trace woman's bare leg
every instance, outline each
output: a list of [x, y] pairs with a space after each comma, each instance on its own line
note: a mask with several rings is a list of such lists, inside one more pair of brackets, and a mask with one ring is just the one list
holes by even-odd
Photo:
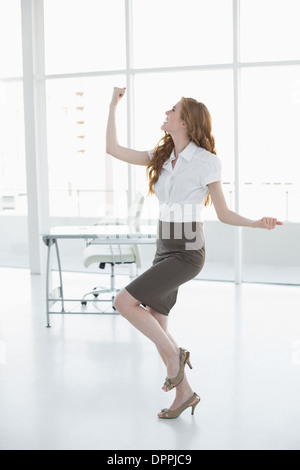
[[[194, 393], [189, 383], [185, 374], [182, 382], [176, 388], [176, 395], [175, 399], [173, 403], [170, 407], [171, 410], [176, 409], [192, 397]], [[151, 308], [147, 306], [147, 309], [152, 315], [160, 325], [167, 335], [172, 343], [178, 348], [177, 342], [173, 338], [168, 331], [168, 316], [163, 315]], [[162, 350], [157, 346], [158, 351], [164, 363], [166, 364], [166, 358], [165, 358]]]
[[175, 377], [179, 371], [179, 348], [169, 337], [154, 316], [147, 310], [140, 306], [140, 302], [136, 299], [125, 289], [124, 289], [117, 294], [114, 303], [115, 307], [123, 317], [127, 319], [130, 323], [154, 343], [164, 357], [167, 368], [167, 373], [168, 377]]

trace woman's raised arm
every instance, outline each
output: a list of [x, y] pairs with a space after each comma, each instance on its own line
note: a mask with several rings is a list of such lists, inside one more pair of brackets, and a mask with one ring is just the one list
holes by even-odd
[[118, 142], [116, 126], [116, 120], [115, 118], [117, 106], [122, 98], [125, 94], [127, 88], [119, 88], [115, 87], [113, 93], [112, 99], [110, 104], [109, 111], [106, 135], [106, 152], [116, 158], [122, 161], [132, 164], [146, 166], [150, 163], [150, 158], [147, 151], [138, 151], [128, 148], [120, 146]]

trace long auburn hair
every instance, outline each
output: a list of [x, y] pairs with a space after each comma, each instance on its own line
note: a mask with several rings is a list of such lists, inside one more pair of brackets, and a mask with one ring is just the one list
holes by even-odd
[[[181, 102], [181, 118], [187, 125], [188, 137], [199, 147], [201, 147], [216, 155], [215, 142], [214, 136], [212, 134], [212, 118], [206, 106], [202, 103], [192, 98], [188, 98], [182, 97]], [[160, 140], [154, 149], [153, 153], [153, 157], [147, 168], [147, 174], [149, 181], [149, 195], [154, 195], [154, 186], [158, 180], [164, 163], [169, 159], [174, 147], [174, 143], [172, 137], [168, 132], [164, 131], [164, 135]], [[205, 207], [212, 203], [210, 195], [209, 193], [205, 199]]]

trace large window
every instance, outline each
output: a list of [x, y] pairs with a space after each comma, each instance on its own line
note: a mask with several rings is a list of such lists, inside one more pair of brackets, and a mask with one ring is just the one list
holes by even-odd
[[[206, 269], [200, 274], [207, 279], [233, 280], [235, 261], [237, 267], [243, 253], [243, 279], [294, 283], [299, 281], [300, 248], [296, 235], [299, 218], [300, 190], [299, 139], [300, 97], [299, 0], [82, 0], [43, 0], [36, 2], [0, 0], [0, 124], [5, 130], [0, 137], [0, 214], [26, 214], [27, 205], [24, 139], [24, 118], [23, 89], [33, 91], [28, 115], [36, 116], [35, 128], [26, 125], [26, 143], [36, 143], [38, 160], [34, 166], [33, 151], [28, 156], [27, 162], [43, 174], [40, 181], [50, 183], [39, 191], [35, 214], [40, 210], [47, 219], [50, 207], [49, 225], [57, 223], [92, 223], [104, 217], [126, 217], [128, 205], [136, 191], [148, 192], [145, 167], [130, 166], [105, 154], [105, 135], [109, 101], [114, 86], [127, 86], [127, 96], [122, 100], [117, 113], [117, 127], [120, 144], [142, 150], [151, 150], [162, 136], [161, 127], [165, 112], [184, 96], [196, 98], [206, 104], [212, 115], [216, 148], [223, 165], [223, 187], [228, 206], [235, 211], [237, 202], [241, 215], [254, 219], [270, 215], [286, 221], [284, 227], [270, 233], [242, 229], [242, 244], [235, 228], [219, 224], [213, 207], [205, 207], [207, 243]], [[32, 20], [34, 66], [26, 68], [26, 77], [22, 77], [22, 38], [25, 51], [31, 47], [31, 34], [22, 34], [21, 24], [28, 26]], [[152, 223], [158, 218], [158, 203], [155, 197], [147, 197], [143, 216]], [[288, 266], [296, 267], [291, 276], [286, 275]], [[257, 270], [257, 264], [267, 269]]]

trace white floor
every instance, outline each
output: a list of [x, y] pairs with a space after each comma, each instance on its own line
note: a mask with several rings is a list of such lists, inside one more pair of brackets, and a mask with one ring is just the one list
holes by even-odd
[[[0, 313], [0, 450], [9, 450], [138, 449], [166, 450], [215, 449], [300, 449], [300, 287], [253, 284], [238, 286], [232, 283], [193, 281], [181, 287], [178, 301], [170, 317], [170, 329], [180, 345], [189, 349], [194, 369], [187, 372], [194, 390], [203, 398], [193, 417], [188, 410], [177, 420], [159, 420], [156, 413], [171, 403], [175, 392], [165, 393], [161, 389], [166, 373], [152, 343], [137, 332], [120, 316], [88, 315], [51, 316], [51, 329], [46, 329], [44, 281], [41, 276], [31, 276], [27, 270], [0, 269], [1, 302]], [[91, 287], [94, 281], [83, 275], [69, 273], [63, 278], [71, 291], [85, 292], [87, 283]], [[116, 281], [125, 285], [129, 280], [121, 275]]]

